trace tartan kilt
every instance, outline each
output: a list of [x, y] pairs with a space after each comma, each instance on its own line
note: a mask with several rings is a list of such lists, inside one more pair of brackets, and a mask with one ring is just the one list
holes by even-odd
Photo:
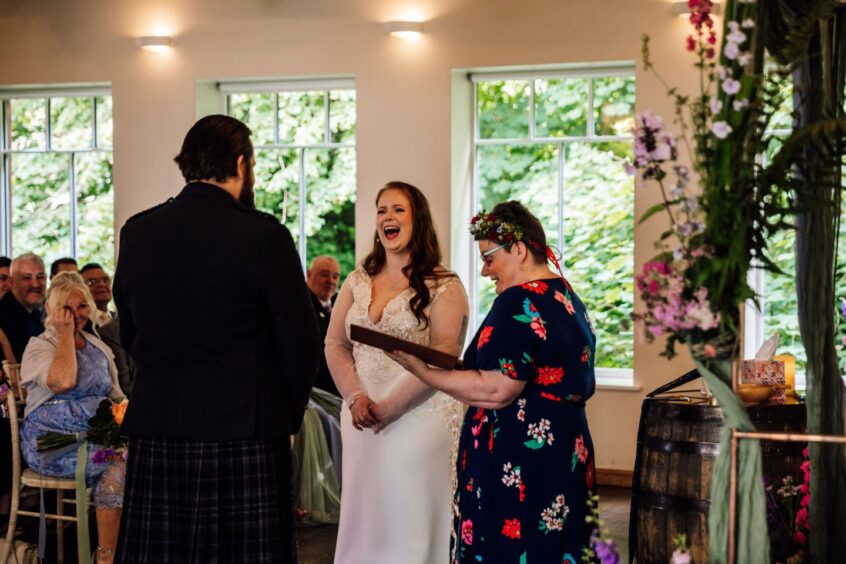
[[294, 535], [290, 444], [287, 439], [255, 439], [220, 442], [208, 442], [170, 437], [136, 437], [129, 440], [125, 494], [116, 559], [123, 563], [296, 563], [296, 543]]

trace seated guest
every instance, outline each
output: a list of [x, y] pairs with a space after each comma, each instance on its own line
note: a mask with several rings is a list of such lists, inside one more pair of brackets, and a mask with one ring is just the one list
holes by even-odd
[[[333, 298], [336, 294], [340, 279], [340, 266], [337, 260], [326, 254], [313, 259], [310, 267], [307, 271], [307, 283], [321, 334], [321, 342], [325, 340], [330, 318]], [[327, 367], [325, 355], [321, 345], [320, 365], [314, 386], [338, 396], [339, 394], [336, 386]]]
[[96, 305], [96, 310], [92, 311], [90, 317], [97, 327], [102, 327], [112, 320], [114, 313], [109, 311], [108, 307], [112, 299], [111, 279], [99, 264], [95, 263], [88, 263], [82, 267], [80, 272], [89, 288], [92, 296]]
[[121, 389], [127, 397], [131, 399], [132, 390], [136, 372], [136, 366], [134, 360], [123, 347], [120, 340], [120, 331], [119, 318], [116, 314], [113, 319], [98, 329], [98, 333], [101, 339], [111, 350], [114, 355], [114, 359], [118, 372], [118, 379]]
[[9, 283], [11, 259], [4, 256], [0, 256], [0, 299], [10, 290], [10, 281]]
[[33, 253], [28, 253], [15, 258], [11, 263], [9, 280], [11, 288], [0, 300], [0, 328], [9, 340], [14, 356], [21, 360], [25, 348], [30, 338], [43, 332], [42, 312], [46, 282], [46, 275], [42, 259]]
[[[21, 378], [27, 393], [27, 402], [20, 432], [22, 454], [29, 466], [39, 474], [72, 479], [75, 475], [77, 455], [75, 449], [50, 459], [37, 452], [37, 439], [49, 432], [67, 433], [87, 431], [89, 419], [94, 415], [101, 401], [106, 397], [116, 400], [123, 396], [117, 381], [117, 372], [109, 348], [95, 336], [83, 330], [94, 302], [81, 276], [76, 273], [58, 273], [53, 280], [47, 296], [46, 331], [29, 341], [22, 359]], [[123, 496], [125, 461], [118, 455], [104, 461], [93, 455], [97, 449], [89, 447], [89, 455], [85, 471], [87, 484], [92, 487], [97, 519], [98, 537], [97, 562], [112, 562], [117, 540]]]
[[69, 257], [64, 257], [56, 260], [51, 263], [50, 274], [50, 281], [60, 272], [79, 272], [77, 261], [73, 258]]
[[340, 277], [340, 266], [337, 260], [326, 254], [313, 259], [307, 273], [307, 284], [321, 335], [320, 360], [316, 382], [311, 392], [302, 427], [296, 436], [293, 447], [297, 463], [295, 469], [295, 483], [297, 487], [297, 497], [298, 525], [338, 523], [340, 510], [341, 458], [340, 418], [341, 399], [327, 366], [322, 344], [328, 328], [333, 298], [337, 290]]

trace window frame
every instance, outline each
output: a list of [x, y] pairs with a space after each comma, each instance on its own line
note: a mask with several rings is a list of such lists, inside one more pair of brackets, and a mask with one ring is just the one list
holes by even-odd
[[[112, 166], [114, 162], [114, 150], [113, 145], [106, 147], [100, 146], [98, 133], [97, 110], [97, 97], [112, 97], [111, 86], [105, 83], [87, 85], [70, 85], [43, 87], [0, 88], [0, 150], [0, 217], [2, 221], [0, 232], [0, 253], [11, 257], [13, 246], [12, 219], [13, 205], [12, 168], [10, 164], [13, 154], [69, 154], [70, 224], [70, 249], [72, 258], [79, 260], [78, 211], [78, 201], [79, 191], [77, 183], [76, 155], [91, 153], [111, 153]], [[92, 139], [90, 148], [56, 149], [52, 147], [51, 130], [51, 98], [90, 98], [92, 116], [91, 121]], [[38, 149], [13, 149], [11, 145], [11, 113], [9, 105], [10, 101], [25, 98], [45, 100], [45, 147]], [[112, 198], [114, 202], [114, 184], [112, 184]], [[112, 229], [114, 235], [114, 223]]]
[[[230, 94], [274, 94], [274, 144], [255, 145], [253, 149], [285, 149], [297, 151], [299, 168], [298, 183], [299, 193], [297, 225], [297, 249], [303, 268], [307, 268], [307, 242], [306, 228], [307, 184], [305, 162], [305, 152], [310, 149], [356, 149], [356, 141], [339, 143], [332, 140], [330, 114], [330, 92], [337, 91], [350, 90], [357, 93], [354, 79], [350, 77], [321, 78], [297, 80], [251, 81], [226, 81], [217, 83], [217, 88], [222, 98], [222, 103], [226, 115], [230, 115]], [[324, 98], [324, 123], [323, 141], [319, 143], [279, 143], [279, 107], [278, 92], [317, 92], [322, 91]]]
[[[593, 88], [593, 80], [588, 80], [587, 105], [587, 127], [585, 136], [541, 137], [536, 136], [535, 111], [535, 81], [539, 79], [566, 79], [631, 78], [636, 81], [636, 67], [634, 63], [621, 62], [586, 66], [570, 65], [564, 68], [536, 69], [521, 69], [510, 71], [481, 71], [468, 73], [467, 78], [471, 83], [472, 100], [470, 149], [469, 153], [471, 172], [469, 187], [470, 216], [464, 218], [463, 225], [467, 224], [479, 206], [480, 196], [480, 178], [478, 148], [493, 145], [538, 144], [555, 144], [558, 152], [556, 188], [558, 192], [559, 216], [562, 210], [565, 191], [563, 184], [566, 164], [565, 146], [571, 143], [631, 142], [633, 147], [634, 136], [597, 135], [595, 130]], [[514, 139], [499, 138], [493, 139], [481, 139], [478, 101], [478, 82], [520, 80], [529, 81], [529, 131], [527, 137]], [[478, 312], [479, 300], [478, 296], [480, 268], [474, 241], [462, 233], [466, 237], [469, 262], [468, 290], [470, 303], [470, 320], [471, 334], [475, 333], [482, 320]], [[596, 367], [595, 372], [597, 384], [599, 389], [640, 390], [640, 386], [634, 382], [634, 358], [631, 366], [624, 368]], [[558, 241], [563, 241], [564, 222], [558, 221]]]

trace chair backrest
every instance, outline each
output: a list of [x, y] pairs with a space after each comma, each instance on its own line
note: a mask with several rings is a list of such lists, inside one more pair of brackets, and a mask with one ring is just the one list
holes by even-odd
[[13, 492], [19, 492], [20, 486], [21, 462], [21, 457], [19, 427], [18, 404], [13, 393], [8, 393], [6, 399], [6, 413], [10, 423], [12, 450], [12, 464]]
[[26, 398], [26, 392], [22, 385], [20, 375], [20, 364], [10, 363], [5, 360], [2, 362], [3, 372], [10, 383], [15, 398], [19, 401], [24, 401]]

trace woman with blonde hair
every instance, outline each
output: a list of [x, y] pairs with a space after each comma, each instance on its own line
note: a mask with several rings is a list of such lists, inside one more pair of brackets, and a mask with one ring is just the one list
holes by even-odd
[[[21, 427], [21, 448], [25, 461], [37, 473], [56, 477], [73, 478], [76, 470], [76, 452], [72, 451], [53, 458], [43, 457], [37, 450], [37, 440], [48, 432], [67, 433], [87, 431], [89, 419], [95, 414], [100, 403], [105, 398], [116, 400], [122, 397], [111, 351], [100, 339], [84, 330], [90, 313], [95, 310], [93, 299], [82, 277], [78, 273], [64, 272], [55, 276], [47, 293], [45, 332], [31, 339], [25, 350], [21, 365], [21, 381], [27, 392], [25, 417]], [[89, 454], [85, 471], [87, 484], [92, 488], [97, 520], [99, 545], [96, 552], [97, 562], [112, 562], [118, 534], [123, 495], [125, 462], [120, 455], [107, 456], [95, 455], [97, 449], [88, 444]]]

